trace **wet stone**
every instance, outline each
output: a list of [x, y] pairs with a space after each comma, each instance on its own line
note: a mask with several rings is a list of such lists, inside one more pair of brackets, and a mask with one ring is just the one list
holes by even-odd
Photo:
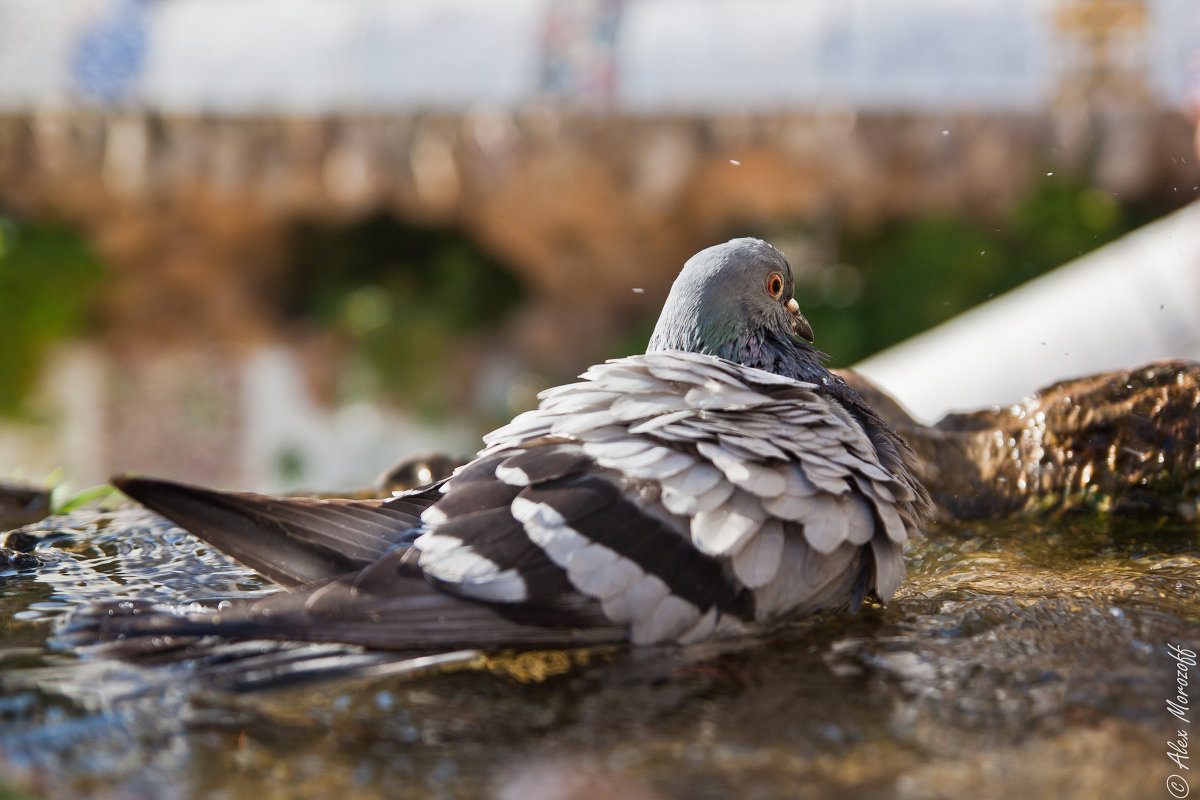
[[410, 490], [449, 477], [457, 467], [467, 462], [469, 459], [436, 452], [432, 452], [402, 459], [393, 466], [382, 473], [375, 481], [375, 488], [388, 492]]
[[10, 530], [44, 519], [50, 512], [50, 492], [40, 487], [0, 480], [0, 531]]
[[41, 563], [40, 559], [36, 556], [30, 553], [22, 552], [5, 547], [0, 547], [0, 568], [31, 569], [38, 567]]
[[921, 462], [920, 476], [941, 509], [941, 518], [973, 519], [996, 518], [1013, 514], [1085, 510], [1104, 512], [1153, 512], [1195, 520], [1200, 493], [1200, 362], [1164, 361], [1138, 368], [1063, 381], [1041, 389], [1010, 408], [948, 415], [933, 426], [923, 426], [908, 417], [897, 404], [859, 375], [846, 374], [847, 381], [916, 449]]
[[25, 531], [18, 530], [14, 530], [0, 536], [0, 547], [22, 552], [27, 553], [33, 551], [37, 545], [39, 538]]

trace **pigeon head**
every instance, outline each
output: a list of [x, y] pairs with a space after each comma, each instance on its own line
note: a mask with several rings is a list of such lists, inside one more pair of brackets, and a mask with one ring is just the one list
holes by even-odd
[[750, 366], [798, 378], [808, 377], [822, 356], [807, 343], [813, 340], [812, 330], [793, 298], [794, 280], [785, 256], [770, 244], [755, 238], [739, 238], [701, 251], [687, 261], [673, 285], [648, 346], [648, 351], [675, 349], [710, 354]]

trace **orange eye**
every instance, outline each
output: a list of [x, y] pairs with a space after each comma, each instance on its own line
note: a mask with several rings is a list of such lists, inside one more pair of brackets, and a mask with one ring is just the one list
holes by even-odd
[[784, 286], [783, 276], [777, 272], [773, 272], [766, 278], [765, 287], [767, 292], [774, 298], [779, 298], [782, 294]]

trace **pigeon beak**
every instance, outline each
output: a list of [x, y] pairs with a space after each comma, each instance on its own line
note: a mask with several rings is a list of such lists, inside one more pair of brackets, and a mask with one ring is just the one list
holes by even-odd
[[800, 312], [797, 301], [793, 298], [785, 306], [793, 318], [792, 324], [794, 333], [798, 336], [811, 343], [814, 342], [814, 335], [810, 324]]

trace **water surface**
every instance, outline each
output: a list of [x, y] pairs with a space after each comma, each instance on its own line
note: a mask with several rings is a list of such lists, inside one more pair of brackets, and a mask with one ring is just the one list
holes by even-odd
[[[0, 796], [188, 798], [361, 797], [495, 797], [832, 798], [1137, 798], [1166, 796], [1165, 780], [1178, 770], [1166, 757], [1166, 740], [1180, 726], [1164, 707], [1177, 676], [1168, 643], [1200, 651], [1200, 525], [1147, 519], [1063, 519], [937, 527], [909, 553], [909, 579], [893, 602], [852, 616], [795, 623], [771, 638], [717, 646], [511, 654], [462, 653], [419, 668], [349, 648], [259, 644], [185, 663], [132, 666], [64, 645], [54, 634], [73, 609], [95, 599], [132, 598], [210, 605], [275, 590], [273, 586], [177, 529], [139, 509], [102, 514], [81, 512], [35, 524], [41, 569], [0, 571]], [[287, 681], [298, 674], [326, 674], [326, 680]]]

